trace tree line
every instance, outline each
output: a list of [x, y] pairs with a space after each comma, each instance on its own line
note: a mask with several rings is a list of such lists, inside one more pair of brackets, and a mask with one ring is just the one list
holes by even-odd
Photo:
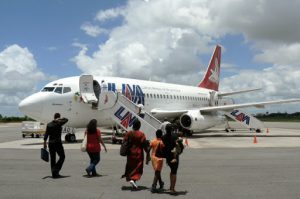
[[[259, 113], [253, 116], [255, 117], [262, 121], [276, 121], [281, 122], [279, 121], [288, 122], [300, 122], [300, 112], [290, 113], [279, 113], [281, 112], [275, 113], [271, 113], [265, 112], [267, 113]], [[18, 117], [12, 116], [11, 117], [3, 116], [0, 114], [0, 122], [13, 122], [32, 121], [36, 121], [31, 118], [27, 116], [22, 117]]]
[[290, 113], [279, 113], [281, 112], [275, 113], [269, 113], [268, 112], [264, 113], [265, 114], [261, 113], [257, 114], [254, 116], [260, 120], [265, 121], [275, 121], [292, 122], [300, 122], [300, 112]]
[[8, 122], [15, 122], [30, 121], [36, 121], [31, 118], [27, 116], [21, 117], [9, 116], [11, 117], [3, 116], [0, 114], [0, 122], [5, 122], [3, 123]]

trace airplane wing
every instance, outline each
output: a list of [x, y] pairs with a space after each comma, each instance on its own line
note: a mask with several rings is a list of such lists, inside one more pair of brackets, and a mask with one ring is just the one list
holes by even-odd
[[260, 108], [264, 108], [266, 104], [267, 105], [276, 104], [289, 103], [296, 102], [300, 102], [300, 98], [295, 98], [297, 99], [278, 100], [272, 101], [260, 102], [237, 104], [228, 105], [218, 106], [213, 106], [205, 107], [197, 109], [198, 108], [193, 109], [175, 110], [171, 110], [153, 109], [151, 110], [151, 114], [160, 119], [163, 118], [174, 118], [179, 116], [192, 110], [198, 110], [201, 112], [208, 112], [223, 111], [227, 111], [239, 108], [253, 107]]
[[238, 104], [226, 105], [220, 106], [204, 107], [199, 109], [199, 111], [204, 112], [222, 111], [226, 111], [235, 109], [239, 108], [252, 107], [260, 108], [264, 108], [265, 105], [278, 104], [285, 103], [300, 102], [300, 98], [295, 98], [297, 99], [278, 100], [272, 101], [260, 102], [248, 103]]

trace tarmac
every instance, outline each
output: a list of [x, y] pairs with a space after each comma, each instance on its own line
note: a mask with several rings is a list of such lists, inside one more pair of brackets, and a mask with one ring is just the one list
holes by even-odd
[[[88, 155], [79, 150], [80, 143], [64, 144], [66, 157], [61, 173], [66, 178], [54, 179], [50, 176], [50, 165], [40, 159], [40, 150], [43, 142], [41, 138], [21, 138], [21, 124], [0, 124], [0, 199], [13, 198], [73, 198], [93, 198], [97, 199], [104, 198], [202, 198], [219, 199], [246, 198], [265, 198], [269, 199], [300, 198], [300, 123], [265, 123], [266, 129], [261, 133], [255, 133], [245, 129], [238, 129], [232, 132], [224, 132], [220, 126], [200, 134], [196, 134], [187, 139], [187, 146], [180, 158], [176, 188], [178, 192], [177, 196], [170, 195], [167, 190], [169, 186], [169, 169], [165, 164], [161, 175], [165, 183], [165, 190], [158, 193], [151, 193], [150, 189], [154, 175], [151, 164], [144, 166], [144, 173], [141, 180], [137, 182], [139, 189], [134, 191], [128, 182], [120, 178], [124, 171], [126, 159], [118, 154], [119, 145], [111, 143], [109, 134], [103, 134], [109, 152], [101, 151], [101, 161], [97, 167], [100, 177], [88, 178], [84, 172], [89, 160]], [[83, 129], [79, 129], [76, 134], [79, 141], [82, 139]], [[257, 143], [254, 143], [255, 135]]]

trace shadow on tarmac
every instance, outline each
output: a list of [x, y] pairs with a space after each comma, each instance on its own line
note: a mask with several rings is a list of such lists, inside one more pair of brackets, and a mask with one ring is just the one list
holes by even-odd
[[61, 175], [61, 176], [54, 178], [51, 176], [46, 176], [41, 179], [44, 179], [50, 178], [53, 179], [59, 179], [71, 177], [72, 176], [65, 176]]
[[185, 195], [189, 192], [187, 191], [176, 191], [176, 193], [172, 193], [168, 190], [167, 190], [163, 189], [165, 190], [159, 190], [155, 192], [151, 192], [154, 194], [166, 194], [175, 196], [184, 195]]
[[103, 175], [99, 174], [94, 176], [90, 175], [90, 176], [86, 174], [81, 177], [90, 178], [95, 178], [107, 176], [109, 175]]
[[[172, 193], [168, 190], [161, 190], [159, 191], [151, 193], [154, 194], [166, 194], [176, 196], [185, 195], [189, 192], [187, 191], [177, 191], [176, 193]], [[138, 188], [136, 189], [131, 186], [122, 186], [121, 189], [123, 191], [138, 191], [149, 190], [150, 192], [150, 188], [143, 186], [138, 186]]]
[[134, 188], [131, 186], [123, 186], [122, 185], [121, 190], [126, 191], [136, 191], [149, 190], [149, 188], [144, 186], [138, 186], [138, 188]]

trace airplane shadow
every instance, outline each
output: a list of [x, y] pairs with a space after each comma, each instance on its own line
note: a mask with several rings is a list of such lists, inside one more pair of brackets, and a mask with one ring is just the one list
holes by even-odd
[[[228, 132], [228, 133], [224, 131], [220, 132], [212, 131], [205, 131], [205, 132], [197, 134], [193, 134], [192, 136], [188, 136], [187, 139], [191, 139], [206, 138], [226, 137], [253, 137], [255, 133], [255, 132], [248, 131], [242, 132]], [[300, 135], [275, 135], [263, 133], [262, 132], [260, 133], [256, 133], [256, 136], [259, 137], [300, 137]], [[181, 137], [184, 139], [187, 137]], [[246, 134], [241, 134], [244, 133]], [[210, 133], [212, 134], [209, 134]]]

